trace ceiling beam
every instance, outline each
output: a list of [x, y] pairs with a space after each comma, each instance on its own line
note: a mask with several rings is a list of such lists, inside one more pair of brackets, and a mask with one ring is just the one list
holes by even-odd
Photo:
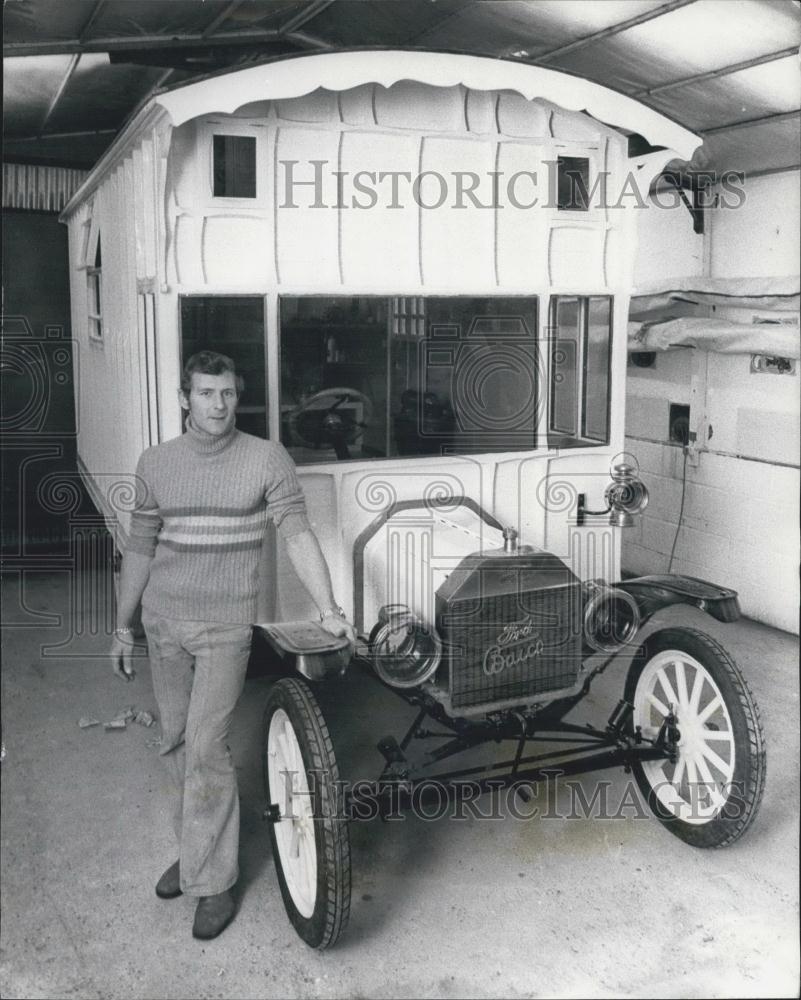
[[336, 47], [331, 43], [315, 35], [311, 35], [304, 31], [299, 31], [295, 30], [284, 35], [284, 39], [311, 49], [328, 50], [332, 50]]
[[109, 135], [115, 135], [120, 129], [110, 128], [108, 129], [96, 129], [53, 133], [21, 136], [17, 136], [6, 133], [4, 139], [6, 143], [10, 143], [33, 142], [92, 136]]
[[698, 131], [698, 134], [708, 136], [730, 131], [754, 127], [766, 124], [777, 124], [797, 118], [801, 117], [801, 109], [793, 111], [763, 116], [756, 118], [733, 122]]
[[332, 4], [333, 0], [311, 0], [313, 1], [285, 22], [281, 24], [278, 30], [280, 34], [284, 35], [292, 32], [306, 24]]
[[204, 38], [212, 34], [227, 20], [231, 17], [242, 4], [243, 0], [232, 0], [203, 30], [201, 33]]
[[[659, 7], [608, 27], [593, 34], [583, 37], [525, 61], [534, 64], [550, 61], [591, 45], [625, 31], [638, 25], [663, 16], [675, 10], [695, 2], [697, 0], [673, 0]], [[520, 48], [525, 48], [523, 43]]]
[[786, 166], [782, 166], [762, 169], [748, 172], [748, 178], [752, 179], [755, 177], [764, 176], [798, 170], [801, 170], [801, 163], [794, 163]]
[[54, 113], [66, 89], [69, 82], [73, 75], [81, 57], [80, 53], [76, 53], [72, 57], [65, 73], [58, 87], [56, 92], [50, 102], [39, 129], [39, 135], [43, 134], [47, 125]]
[[798, 50], [794, 46], [786, 49], [734, 64], [730, 64], [715, 70], [697, 74], [672, 81], [649, 88], [633, 91], [628, 95], [639, 99], [682, 87], [691, 84], [699, 83], [714, 79], [785, 58], [798, 55]]
[[106, 0], [98, 0], [82, 28], [79, 35], [79, 40], [83, 41], [92, 27], [98, 19], [105, 5]]
[[[219, 33], [205, 37], [199, 32], [181, 32], [128, 36], [111, 36], [102, 38], [61, 40], [14, 42], [6, 42], [3, 46], [3, 56], [12, 57], [53, 54], [66, 54], [98, 52], [131, 51], [146, 49], [190, 47], [199, 45], [232, 46], [250, 45], [262, 41], [286, 40], [287, 34], [274, 29], [248, 29], [240, 31]], [[297, 36], [303, 36], [303, 32], [293, 32]]]

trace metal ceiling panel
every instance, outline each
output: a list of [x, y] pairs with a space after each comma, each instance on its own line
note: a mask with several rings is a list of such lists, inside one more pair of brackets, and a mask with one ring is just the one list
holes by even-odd
[[662, 95], [657, 93], [646, 99], [648, 104], [670, 115], [678, 108], [682, 109], [683, 124], [696, 131], [744, 120], [748, 120], [798, 109], [801, 92], [801, 65], [796, 55], [770, 63], [672, 90]]
[[431, 27], [419, 39], [419, 43], [427, 47], [482, 54], [509, 54], [518, 50], [526, 50], [530, 56], [535, 56], [570, 41], [574, 37], [569, 28], [555, 20], [549, 21], [539, 18], [533, 5], [523, 0], [500, 0], [492, 3], [474, 3], [467, 6], [456, 16]]
[[217, 28], [218, 32], [231, 32], [239, 30], [268, 29], [278, 29], [296, 15], [310, 6], [310, 0], [251, 0], [240, 3]]
[[128, 116], [133, 105], [138, 103], [152, 87], [161, 74], [159, 68], [127, 65], [108, 65], [84, 72], [77, 78], [85, 58], [83, 57], [74, 77], [66, 89], [48, 125], [48, 130], [57, 133], [82, 130], [90, 121], [96, 129], [119, 128]]
[[[158, 78], [160, 66], [176, 67], [170, 82], [263, 56], [318, 44], [322, 47], [381, 46], [454, 50], [536, 61], [635, 96], [690, 129], [706, 129], [799, 108], [799, 64], [796, 55], [662, 90], [658, 87], [785, 51], [801, 44], [801, 6], [794, 0], [695, 0], [676, 7], [674, 0], [336, 0], [327, 6], [316, 0], [27, 0], [5, 0], [4, 40], [9, 56], [4, 63], [6, 157], [22, 155], [14, 137], [99, 129], [117, 127]], [[742, 161], [750, 171], [797, 163], [797, 120], [709, 136], [703, 155], [723, 167]], [[59, 46], [59, 55], [15, 57], [14, 44]], [[93, 147], [83, 141], [67, 162], [90, 163]], [[71, 60], [82, 39], [100, 50], [99, 56], [83, 54], [75, 67]], [[31, 156], [56, 150], [59, 139], [47, 145], [38, 140], [27, 148]], [[658, 16], [610, 34], [602, 33], [656, 11]], [[277, 32], [299, 26], [300, 35], [294, 40]], [[548, 59], [548, 53], [574, 45], [571, 50]], [[105, 49], [113, 49], [111, 66]]]
[[686, 74], [654, 61], [648, 52], [632, 46], [625, 33], [606, 39], [601, 43], [557, 57], [546, 64], [551, 68], [583, 76], [598, 81], [604, 81], [605, 85], [625, 93], [635, 92], [653, 86], [669, 82]]
[[[37, 133], [46, 116], [48, 108], [68, 70], [72, 59], [69, 55], [38, 56], [34, 61], [24, 57], [5, 59], [3, 65], [3, 108], [4, 128], [5, 134], [28, 135]], [[92, 58], [108, 64], [107, 56], [98, 56]]]
[[363, 0], [357, 3], [340, 0], [314, 17], [305, 27], [311, 34], [323, 38], [328, 42], [341, 47], [366, 45], [405, 46], [424, 38], [428, 46], [430, 33], [440, 25], [450, 23], [472, 5], [472, 0], [439, 0], [433, 4], [427, 0], [405, 0], [401, 3], [376, 2], [372, 0]]
[[798, 16], [798, 8], [783, 0], [740, 0], [723, 3], [719, 0], [696, 0], [696, 2], [629, 29], [620, 37], [632, 49], [649, 55], [660, 72], [670, 71], [674, 78], [723, 67], [748, 60], [756, 56], [801, 44], [801, 27]]
[[9, 0], [3, 6], [3, 26], [4, 44], [11, 42], [40, 41], [46, 39], [73, 39], [78, 37], [96, 5], [97, 0], [74, 0], [54, 3], [53, 0]]
[[215, 36], [222, 34], [231, 37], [277, 29], [309, 6], [308, 0], [247, 0], [237, 6], [228, 0], [99, 0], [10, 0], [4, 7], [4, 45], [79, 42], [91, 45], [99, 40], [123, 43], [130, 38], [133, 48], [144, 39], [180, 40], [190, 36], [199, 39], [210, 31]]
[[645, 13], [654, 12], [665, 5], [666, 0], [573, 0], [566, 4], [560, 0], [540, 0], [533, 7], [532, 11], [538, 23], [558, 25], [568, 30], [572, 39], [586, 37]]
[[748, 175], [768, 169], [775, 170], [798, 166], [801, 159], [801, 118], [790, 119], [722, 132], [707, 137], [692, 159], [691, 168], [698, 170], [713, 169], [719, 173], [728, 170], [742, 171]]
[[87, 35], [86, 40], [116, 36], [165, 35], [199, 32], [230, 4], [225, 0], [206, 0], [202, 4], [192, 0], [172, 0], [168, 3], [155, 3], [138, 0], [107, 0]]
[[81, 55], [56, 103], [56, 97], [74, 58], [68, 55], [12, 58], [4, 62], [5, 91], [4, 132], [5, 140], [38, 135], [47, 117], [47, 132], [51, 133], [120, 127], [134, 105], [149, 91], [161, 74], [158, 68], [124, 65], [111, 65], [107, 55], [90, 53]]
[[[552, 67], [604, 81], [608, 86], [625, 91], [643, 90], [699, 73], [714, 70], [801, 44], [801, 10], [787, 0], [740, 0], [736, 3], [719, 0], [698, 0], [612, 37], [549, 62]], [[679, 109], [682, 103], [677, 101], [673, 105]]]

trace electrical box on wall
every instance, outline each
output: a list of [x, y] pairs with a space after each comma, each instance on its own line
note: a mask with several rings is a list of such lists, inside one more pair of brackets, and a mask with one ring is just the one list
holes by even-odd
[[669, 438], [670, 442], [688, 445], [690, 438], [690, 426], [689, 422], [690, 414], [690, 405], [671, 403], [669, 405]]
[[772, 374], [776, 374], [780, 375], [785, 374], [794, 375], [796, 370], [796, 361], [793, 359], [774, 356], [752, 355], [750, 369], [752, 373]]

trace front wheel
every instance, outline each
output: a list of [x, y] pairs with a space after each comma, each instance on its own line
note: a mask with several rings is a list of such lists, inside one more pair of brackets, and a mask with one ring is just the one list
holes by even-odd
[[742, 836], [755, 818], [765, 786], [765, 747], [758, 707], [737, 665], [714, 639], [699, 630], [681, 627], [661, 630], [650, 635], [636, 653], [626, 680], [625, 699], [634, 706], [630, 724], [649, 740], [655, 740], [671, 710], [677, 722], [676, 761], [664, 759], [640, 762], [634, 766], [634, 775], [654, 814], [672, 833], [696, 847], [724, 847]]
[[306, 683], [292, 677], [277, 682], [270, 691], [264, 717], [263, 768], [265, 791], [271, 814], [270, 836], [281, 893], [287, 914], [300, 937], [313, 948], [324, 949], [333, 945], [345, 927], [349, 916], [351, 884], [349, 833], [346, 819], [338, 807], [339, 774], [330, 735], [316, 699]]

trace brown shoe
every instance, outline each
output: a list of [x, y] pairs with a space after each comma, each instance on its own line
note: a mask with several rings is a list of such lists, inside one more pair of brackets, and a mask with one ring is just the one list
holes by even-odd
[[200, 939], [212, 939], [221, 933], [228, 925], [236, 914], [235, 902], [229, 889], [225, 891], [211, 896], [200, 897], [197, 906], [192, 932], [194, 937]]
[[173, 899], [183, 894], [180, 885], [180, 876], [179, 861], [177, 861], [167, 869], [158, 881], [155, 891], [157, 896], [162, 899]]

